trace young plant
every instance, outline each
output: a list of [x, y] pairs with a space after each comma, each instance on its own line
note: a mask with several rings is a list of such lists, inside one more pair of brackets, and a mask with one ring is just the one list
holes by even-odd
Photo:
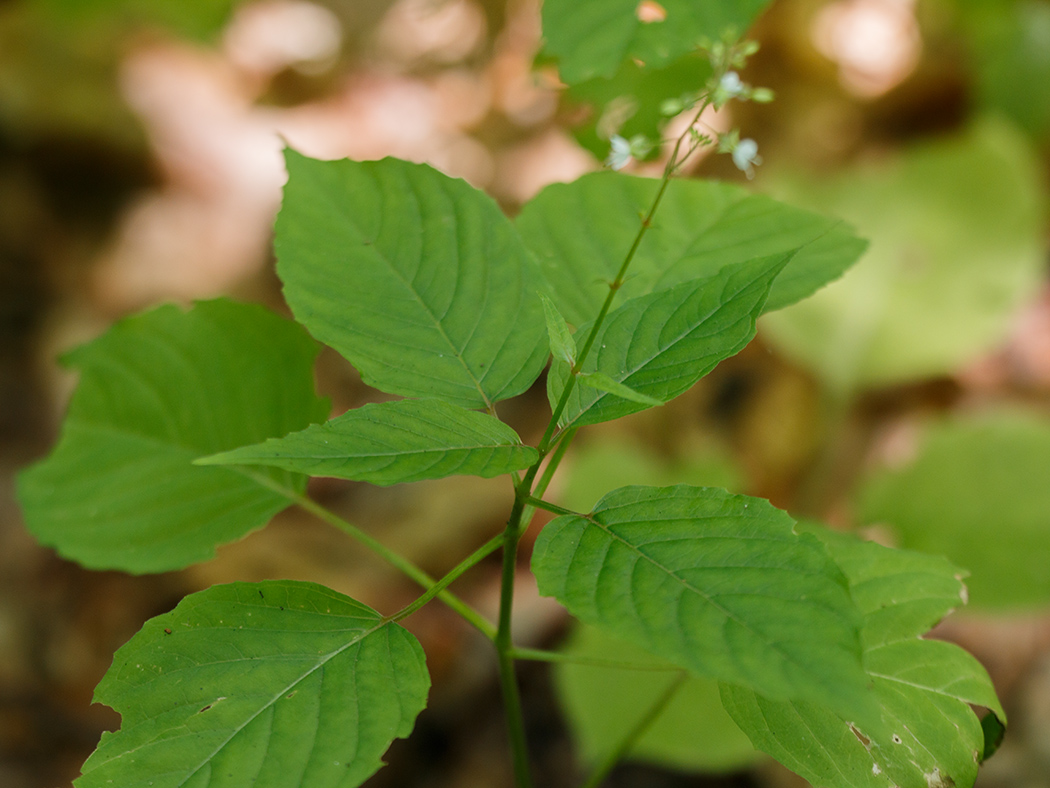
[[[721, 184], [672, 178], [705, 138], [687, 130], [673, 142], [662, 178], [650, 180], [607, 171], [543, 190], [512, 224], [482, 192], [425, 166], [396, 160], [320, 162], [287, 151], [289, 178], [276, 228], [278, 271], [298, 326], [255, 307], [223, 300], [199, 303], [186, 313], [171, 305], [128, 319], [66, 358], [82, 375], [53, 455], [21, 475], [18, 489], [30, 528], [42, 542], [86, 566], [144, 573], [184, 568], [261, 525], [287, 505], [299, 505], [364, 543], [425, 589], [411, 605], [381, 613], [317, 584], [286, 581], [221, 585], [186, 597], [174, 610], [149, 621], [116, 655], [95, 696], [122, 714], [121, 730], [105, 735], [76, 785], [350, 788], [376, 771], [391, 740], [408, 735], [427, 698], [429, 678], [421, 646], [399, 623], [437, 597], [490, 640], [497, 658], [517, 787], [532, 784], [514, 663], [560, 657], [516, 647], [510, 638], [519, 543], [537, 508], [557, 514], [538, 535], [531, 563], [542, 594], [555, 597], [573, 616], [664, 660], [680, 672], [718, 680], [723, 705], [755, 744], [818, 786], [968, 787], [992, 748], [970, 704], [990, 709], [986, 728], [1005, 718], [984, 669], [959, 647], [920, 636], [964, 599], [962, 572], [942, 559], [885, 548], [796, 522], [766, 501], [713, 488], [629, 486], [610, 492], [589, 512], [570, 511], [543, 496], [577, 429], [655, 407], [681, 394], [754, 337], [759, 315], [802, 299], [842, 273], [865, 246], [841, 223]], [[438, 580], [304, 495], [307, 476], [330, 476], [386, 486], [453, 475], [507, 476], [515, 496], [504, 530]], [[401, 398], [365, 406], [326, 421], [328, 406], [312, 389], [315, 338], [344, 355], [372, 387]], [[548, 364], [549, 422], [536, 446], [527, 446], [498, 416], [498, 404], [532, 387]], [[499, 620], [490, 622], [447, 588], [495, 550], [503, 550]], [[741, 48], [714, 46], [712, 82], [689, 101], [696, 121], [741, 57]], [[652, 709], [642, 709], [618, 756], [657, 715], [673, 689]], [[586, 784], [598, 785], [612, 760], [601, 764]]]

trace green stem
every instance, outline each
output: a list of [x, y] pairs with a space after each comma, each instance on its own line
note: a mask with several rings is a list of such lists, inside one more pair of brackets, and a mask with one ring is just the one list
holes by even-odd
[[561, 515], [578, 515], [579, 513], [544, 500], [531, 495], [527, 497], [527, 504], [531, 507], [547, 511]]
[[632, 749], [639, 739], [656, 719], [664, 710], [687, 679], [688, 675], [685, 671], [680, 671], [678, 676], [673, 680], [647, 711], [609, 754], [602, 761], [595, 769], [581, 788], [598, 788], [619, 761]]
[[522, 517], [531, 488], [543, 456], [530, 468], [515, 489], [515, 500], [503, 534], [503, 561], [501, 579], [500, 607], [497, 631], [494, 642], [497, 652], [501, 690], [503, 695], [505, 715], [512, 752], [516, 788], [531, 788], [531, 778], [529, 769], [527, 745], [520, 699], [512, 657], [511, 624], [518, 547]]
[[[709, 103], [705, 101], [697, 111], [693, 121], [676, 141], [656, 194], [623, 261], [577, 358], [537, 448], [539, 457], [515, 486], [515, 501], [503, 534], [503, 560], [501, 580], [500, 613], [495, 640], [500, 670], [500, 681], [505, 703], [505, 713], [512, 750], [516, 788], [531, 788], [527, 750], [519, 693], [515, 677], [511, 628], [514, 583], [517, 565], [517, 547], [524, 530], [523, 524], [525, 511], [534, 509], [543, 494], [533, 488], [540, 466], [560, 438], [571, 438], [576, 431], [571, 427], [564, 436], [558, 434], [558, 423], [567, 404], [579, 373], [592, 348], [619, 289], [659, 206], [671, 177], [682, 162], [678, 158], [683, 142], [689, 134], [689, 130]], [[569, 441], [563, 439], [558, 449], [562, 452], [552, 459], [560, 460]], [[554, 471], [549, 464], [544, 477], [548, 483]]]
[[[300, 508], [343, 531], [429, 592], [439, 583], [423, 570], [373, 537], [306, 496], [280, 484], [268, 476], [242, 467], [240, 471], [261, 485], [285, 497]], [[496, 629], [490, 621], [442, 586], [434, 594], [490, 640], [495, 640]], [[487, 552], [492, 553], [499, 544], [499, 537], [495, 537], [495, 545]], [[473, 563], [485, 557], [486, 553]]]
[[[557, 438], [558, 442], [538, 481], [534, 485], [532, 491], [532, 497], [540, 499], [546, 491], [570, 444], [579, 428], [572, 428], [560, 434]], [[521, 524], [519, 530], [519, 538], [528, 528], [537, 507], [526, 505], [521, 516]], [[515, 479], [516, 487], [521, 485], [520, 479]]]
[[[443, 599], [443, 595], [447, 593], [446, 588], [463, 574], [501, 546], [502, 542], [502, 535], [496, 535], [464, 559], [440, 579], [432, 583], [425, 593], [393, 615], [385, 618], [386, 621], [399, 621], [411, 615], [436, 597]], [[495, 640], [496, 634], [495, 628], [486, 620], [482, 619], [486, 628], [481, 631], [491, 640]]]

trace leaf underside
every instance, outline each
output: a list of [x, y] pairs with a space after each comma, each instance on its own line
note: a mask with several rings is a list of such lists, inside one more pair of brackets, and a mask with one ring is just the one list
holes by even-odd
[[795, 535], [791, 518], [764, 500], [729, 494], [721, 489], [680, 486], [665, 488], [625, 487], [606, 495], [589, 515], [558, 516], [542, 530], [536, 544], [532, 565], [542, 594], [556, 597], [575, 616], [698, 674], [748, 686], [783, 699], [816, 699], [862, 714], [872, 711], [860, 662], [859, 622], [841, 574], [820, 542], [810, 535]]
[[815, 785], [843, 788], [968, 788], [973, 785], [984, 749], [982, 727], [969, 704], [989, 707], [1002, 721], [1006, 719], [986, 671], [971, 655], [952, 643], [921, 639], [920, 635], [964, 600], [960, 571], [942, 558], [906, 551], [895, 551], [842, 534], [822, 532], [822, 538], [850, 581], [851, 593], [866, 618], [862, 632], [864, 669], [870, 678], [881, 715], [869, 724], [836, 714], [825, 703], [772, 701], [749, 689], [723, 684], [720, 691], [727, 711], [757, 746]]
[[362, 604], [316, 584], [287, 581], [219, 585], [185, 598], [172, 612], [152, 619], [115, 655], [113, 665], [96, 690], [95, 699], [122, 713], [121, 730], [104, 734], [75, 788], [258, 788], [354, 788], [382, 766], [381, 756], [394, 738], [407, 736], [426, 702], [429, 680], [422, 650], [415, 637]]
[[539, 271], [513, 226], [491, 199], [461, 180], [450, 178], [427, 166], [389, 159], [374, 162], [316, 161], [289, 150], [285, 153], [289, 176], [276, 226], [275, 249], [286, 299], [297, 319], [317, 338], [336, 349], [358, 369], [367, 383], [383, 391], [410, 397], [435, 397], [466, 408], [483, 408], [524, 391], [537, 378], [547, 359], [545, 319], [537, 293], [542, 289]]
[[[44, 544], [90, 568], [109, 568], [141, 573], [178, 569], [213, 556], [215, 547], [263, 525], [289, 501], [232, 469], [195, 467], [196, 458], [298, 429], [327, 416], [328, 404], [314, 394], [312, 367], [318, 347], [299, 327], [259, 307], [214, 300], [198, 304], [188, 313], [170, 305], [120, 322], [100, 338], [71, 352], [66, 360], [82, 372], [59, 441], [51, 455], [19, 476], [19, 493], [29, 530]], [[299, 492], [305, 487], [305, 477], [274, 470], [262, 472], [272, 481]]]
[[234, 465], [240, 464], [273, 466], [313, 476], [328, 476], [385, 485], [446, 477], [452, 475], [473, 475], [490, 478], [530, 466], [539, 457], [535, 448], [523, 446], [513, 430], [495, 418], [436, 400], [403, 400], [367, 405], [350, 411], [324, 424], [311, 426], [297, 433], [203, 459], [198, 464]]

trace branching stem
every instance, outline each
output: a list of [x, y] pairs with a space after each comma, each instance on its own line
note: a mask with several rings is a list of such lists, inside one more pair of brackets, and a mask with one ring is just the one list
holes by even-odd
[[[281, 495], [305, 511], [343, 531], [422, 587], [430, 594], [426, 601], [436, 596], [490, 640], [495, 640], [496, 629], [490, 621], [459, 598], [444, 589], [448, 585], [436, 580], [415, 564], [370, 535], [307, 496], [282, 485], [267, 475], [247, 468], [238, 468], [241, 472], [262, 486]], [[479, 556], [477, 551], [462, 562], [453, 572], [465, 563], [475, 559], [463, 571], [477, 563], [501, 545], [501, 537], [496, 537], [479, 550], [488, 550]]]
[[[575, 432], [571, 424], [564, 434], [559, 433], [559, 422], [568, 402], [577, 378], [593, 346], [644, 237], [649, 229], [672, 176], [697, 147], [690, 147], [680, 159], [683, 143], [690, 135], [690, 131], [710, 102], [707, 98], [700, 105], [688, 127], [676, 140], [665, 168], [656, 194], [614, 279], [609, 286], [609, 291], [577, 357], [538, 446], [539, 457], [515, 486], [515, 501], [504, 531], [500, 605], [500, 613], [495, 642], [499, 662], [501, 687], [505, 703], [505, 713], [513, 758], [516, 788], [532, 788], [520, 699], [514, 668], [514, 651], [511, 638], [511, 625], [514, 583], [517, 569], [517, 550], [519, 541], [535, 507], [552, 508], [540, 498]], [[556, 445], [557, 449], [538, 485], [534, 485], [540, 466]], [[567, 513], [559, 507], [551, 511]]]

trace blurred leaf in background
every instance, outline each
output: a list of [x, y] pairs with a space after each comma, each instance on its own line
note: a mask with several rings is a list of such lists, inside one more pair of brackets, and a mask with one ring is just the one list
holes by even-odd
[[686, 0], [666, 0], [662, 3], [628, 0], [548, 0], [543, 5], [543, 27], [547, 34], [540, 61], [557, 62], [560, 79], [570, 87], [563, 96], [567, 104], [583, 111], [584, 118], [574, 130], [579, 142], [600, 159], [605, 157], [610, 136], [615, 133], [627, 137], [639, 134], [658, 139], [660, 125], [668, 113], [660, 108], [667, 98], [696, 92], [711, 75], [710, 63], [698, 50], [699, 43], [718, 41], [726, 34], [741, 38], [770, 0], [726, 0], [716, 3], [697, 3]]
[[860, 483], [858, 511], [861, 522], [889, 525], [903, 547], [946, 556], [971, 572], [968, 582], [972, 609], [1000, 609], [1043, 606], [1050, 602], [1050, 421], [1035, 412], [1002, 409], [970, 417], [960, 415], [929, 427], [922, 437], [916, 458], [900, 467], [874, 470]]
[[1050, 135], [1050, 3], [1045, 0], [957, 0], [961, 26], [968, 40], [975, 75], [977, 98], [983, 107], [1001, 112], [1037, 139], [1047, 139]]
[[[560, 663], [555, 674], [557, 687], [584, 760], [595, 764], [610, 755], [645, 713], [675, 681], [680, 671], [658, 669], [668, 665], [637, 646], [612, 638], [595, 628], [580, 625], [563, 648], [564, 653], [582, 664]], [[663, 712], [638, 740], [626, 756], [631, 759], [651, 762], [673, 768], [711, 772], [731, 771], [748, 766], [762, 757], [721, 706], [717, 681], [693, 676], [688, 678], [677, 691]], [[620, 660], [641, 665], [653, 665], [653, 670], [626, 669], [585, 664], [588, 659]]]
[[589, 511], [601, 497], [619, 487], [634, 484], [653, 486], [668, 486], [678, 484], [686, 484], [722, 487], [735, 492], [743, 488], [742, 474], [725, 451], [714, 444], [697, 447], [678, 460], [672, 460], [661, 456], [654, 448], [634, 439], [624, 436], [607, 435], [595, 438], [579, 447], [573, 454], [568, 481], [558, 500], [563, 506], [581, 512]]
[[784, 176], [776, 186], [784, 197], [844, 217], [871, 241], [868, 253], [849, 273], [805, 302], [762, 319], [766, 338], [786, 355], [815, 371], [830, 388], [844, 394], [866, 386], [884, 385], [947, 374], [1004, 340], [1015, 312], [1035, 295], [1044, 273], [1046, 244], [1043, 228], [1045, 200], [1038, 164], [1024, 137], [1003, 123], [984, 119], [962, 135], [906, 150], [896, 162], [864, 166], [824, 179], [798, 175]]

